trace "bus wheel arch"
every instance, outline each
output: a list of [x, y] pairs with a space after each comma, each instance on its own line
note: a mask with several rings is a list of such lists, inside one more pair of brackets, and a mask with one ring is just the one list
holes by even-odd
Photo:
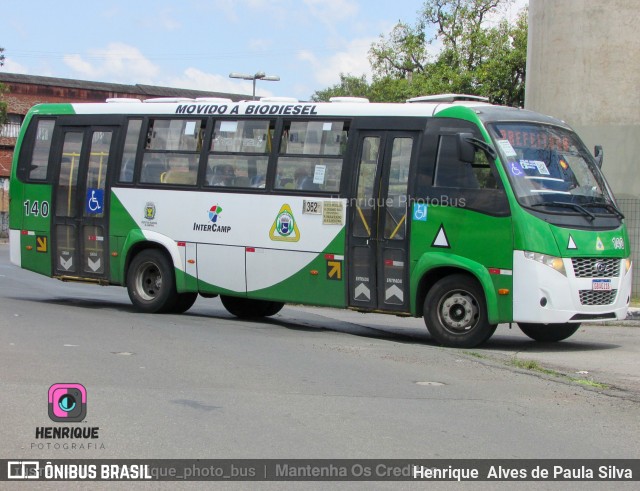
[[494, 333], [497, 325], [489, 323], [487, 302], [484, 290], [479, 280], [472, 274], [459, 270], [449, 268], [431, 276], [425, 285], [429, 286], [424, 296], [422, 313], [425, 324], [433, 339], [439, 344], [446, 346], [462, 348], [469, 348], [477, 346], [488, 340]]

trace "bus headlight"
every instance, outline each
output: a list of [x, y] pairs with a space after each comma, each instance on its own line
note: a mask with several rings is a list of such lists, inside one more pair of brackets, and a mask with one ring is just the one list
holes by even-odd
[[566, 272], [563, 260], [557, 257], [545, 254], [537, 253], [528, 251], [524, 251], [525, 258], [536, 261], [550, 267], [565, 276], [566, 276]]
[[625, 261], [625, 274], [628, 273], [631, 268], [632, 264], [632, 262], [630, 258], [626, 258]]

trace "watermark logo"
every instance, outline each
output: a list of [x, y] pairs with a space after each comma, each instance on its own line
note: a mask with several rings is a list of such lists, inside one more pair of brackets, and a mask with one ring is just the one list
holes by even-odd
[[8, 479], [39, 479], [40, 473], [39, 461], [8, 461], [7, 475]]
[[87, 413], [87, 391], [83, 385], [76, 383], [58, 383], [53, 385], [49, 388], [48, 395], [48, 410], [49, 418], [55, 422], [79, 422], [83, 421]]

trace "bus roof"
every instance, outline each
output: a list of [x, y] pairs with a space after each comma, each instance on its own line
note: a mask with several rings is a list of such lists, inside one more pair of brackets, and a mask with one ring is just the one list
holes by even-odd
[[568, 126], [563, 121], [527, 110], [489, 104], [485, 98], [460, 94], [443, 94], [432, 96], [427, 96], [410, 99], [404, 103], [372, 103], [363, 98], [336, 97], [332, 102], [301, 102], [291, 98], [267, 98], [257, 101], [242, 101], [236, 102], [219, 98], [189, 99], [159, 98], [148, 101], [110, 99], [104, 103], [46, 104], [32, 108], [32, 113], [45, 114], [56, 114], [64, 112], [68, 114], [68, 107], [76, 114], [167, 115], [182, 115], [198, 117], [207, 116], [284, 116], [352, 117], [356, 116], [383, 117], [387, 116], [402, 117], [432, 117], [451, 107], [468, 107], [484, 122], [495, 121], [531, 121], [562, 126]]

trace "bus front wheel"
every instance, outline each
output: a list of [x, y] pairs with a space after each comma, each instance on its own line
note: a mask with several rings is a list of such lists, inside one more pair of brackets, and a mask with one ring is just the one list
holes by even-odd
[[246, 319], [251, 318], [269, 317], [278, 313], [283, 307], [285, 303], [271, 301], [259, 300], [221, 295], [220, 297], [223, 305], [228, 312], [237, 317]]
[[469, 348], [477, 346], [488, 340], [495, 331], [497, 326], [489, 323], [487, 315], [485, 296], [482, 289], [475, 279], [465, 275], [458, 274], [445, 277], [436, 282], [427, 294], [424, 304], [424, 320], [427, 328], [433, 339], [438, 343], [445, 346], [461, 348]]
[[564, 340], [573, 335], [580, 328], [580, 323], [570, 324], [547, 324], [525, 323], [517, 323], [522, 332], [530, 338], [540, 342], [555, 342]]
[[141, 252], [134, 257], [129, 267], [127, 277], [127, 288], [129, 296], [134, 306], [142, 312], [151, 313], [171, 312], [175, 305], [178, 297], [175, 284], [173, 268], [168, 258], [160, 250], [149, 249]]

